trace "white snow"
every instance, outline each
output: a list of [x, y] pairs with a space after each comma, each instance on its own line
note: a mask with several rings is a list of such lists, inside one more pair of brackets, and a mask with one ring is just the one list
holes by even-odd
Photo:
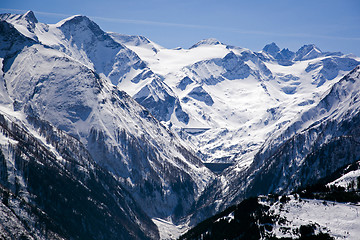
[[152, 220], [157, 226], [159, 230], [161, 240], [170, 240], [177, 239], [189, 229], [190, 228], [185, 225], [175, 225], [170, 221], [158, 218], [153, 218]]
[[359, 188], [358, 184], [358, 180], [357, 180], [360, 176], [360, 169], [352, 171], [351, 171], [347, 173], [338, 179], [328, 184], [328, 186], [334, 185], [339, 187], [343, 187], [346, 189], [349, 185], [354, 184], [353, 188]]
[[170, 73], [175, 73], [185, 66], [201, 61], [208, 59], [224, 57], [229, 51], [227, 50], [225, 45], [221, 45], [209, 46], [206, 45], [191, 49], [182, 49], [178, 50], [174, 49], [167, 49], [160, 46], [157, 53], [151, 49], [145, 48], [141, 45], [139, 46], [135, 46], [127, 45], [127, 47], [137, 53], [141, 59], [148, 63], [149, 68], [155, 73], [164, 76]]
[[356, 240], [360, 235], [360, 218], [359, 214], [360, 210], [360, 205], [344, 203], [337, 203], [329, 201], [317, 200], [295, 200], [293, 196], [289, 202], [283, 204], [279, 202], [271, 206], [269, 212], [274, 211], [274, 215], [278, 214], [287, 220], [285, 224], [277, 224], [273, 232], [275, 233], [277, 237], [294, 237], [294, 236], [291, 230], [285, 234], [279, 229], [282, 227], [288, 227], [291, 229], [302, 226], [300, 225], [316, 224], [320, 230], [325, 233], [328, 232], [329, 234], [337, 239], [352, 239]]

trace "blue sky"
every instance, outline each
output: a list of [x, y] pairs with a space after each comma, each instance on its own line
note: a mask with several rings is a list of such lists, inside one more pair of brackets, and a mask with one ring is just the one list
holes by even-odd
[[40, 22], [55, 23], [62, 19], [75, 14], [86, 15], [96, 22], [103, 30], [135, 35], [143, 35], [163, 46], [168, 48], [181, 47], [187, 48], [202, 39], [209, 38], [215, 38], [226, 44], [249, 48], [254, 51], [260, 51], [266, 43], [276, 42], [280, 48], [288, 48], [295, 51], [304, 44], [315, 43], [322, 51], [341, 51], [345, 53], [353, 53], [360, 57], [360, 0], [266, 0], [251, 0], [247, 1], [235, 0], [135, 0], [129, 1], [115, 0], [82, 0], [78, 1], [74, 0], [51, 1], [35, 0], [28, 1], [20, 0], [1, 0], [0, 5], [0, 12], [22, 13], [27, 10], [32, 10]]

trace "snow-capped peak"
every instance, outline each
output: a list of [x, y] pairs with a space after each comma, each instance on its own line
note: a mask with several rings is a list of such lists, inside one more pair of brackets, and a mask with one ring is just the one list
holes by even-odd
[[121, 33], [108, 32], [109, 35], [116, 41], [125, 45], [134, 46], [140, 46], [148, 44], [152, 43], [151, 42], [149, 39], [143, 36], [132, 35], [120, 34]]
[[8, 13], [0, 14], [0, 19], [6, 21], [13, 23], [25, 25], [25, 23], [29, 24], [33, 23], [32, 24], [38, 23], [38, 21], [33, 12], [32, 11], [28, 11], [24, 14], [12, 14]]
[[321, 53], [322, 51], [314, 44], [307, 44], [303, 46], [298, 50], [298, 52], [296, 53], [304, 51], [308, 51], [315, 50]]
[[32, 39], [36, 41], [38, 40], [36, 35], [35, 32], [36, 24], [38, 24], [38, 21], [32, 11], [29, 11], [22, 15], [20, 14], [12, 14], [8, 13], [0, 14], [0, 20], [6, 21], [7, 22], [11, 24], [21, 33], [25, 36]]
[[265, 47], [264, 45], [263, 51], [275, 57], [275, 56], [279, 51], [280, 53], [280, 48], [276, 45], [277, 44], [273, 42], [269, 44], [268, 43]]
[[22, 18], [28, 21], [29, 22], [38, 23], [38, 21], [33, 12], [34, 11], [29, 10], [31, 11], [27, 11], [23, 16], [22, 14]]
[[313, 59], [320, 56], [322, 53], [322, 51], [317, 47], [313, 44], [310, 44], [302, 46], [298, 51], [297, 51], [295, 55], [295, 59], [293, 60], [308, 60]]
[[66, 38], [73, 41], [78, 43], [78, 46], [81, 46], [81, 44], [86, 48], [94, 45], [96, 41], [105, 42], [107, 46], [114, 49], [119, 47], [120, 44], [117, 43], [107, 34], [94, 22], [85, 16], [79, 15], [74, 16], [70, 17], [59, 22], [54, 26], [61, 30]]
[[67, 24], [78, 24], [82, 22], [85, 24], [92, 22], [88, 17], [80, 15], [76, 15], [69, 17], [60, 21], [56, 24], [54, 25], [57, 27], [61, 27]]
[[209, 39], [205, 39], [200, 41], [191, 47], [190, 49], [198, 47], [204, 45], [218, 45], [222, 44], [221, 42], [214, 38], [207, 38]]

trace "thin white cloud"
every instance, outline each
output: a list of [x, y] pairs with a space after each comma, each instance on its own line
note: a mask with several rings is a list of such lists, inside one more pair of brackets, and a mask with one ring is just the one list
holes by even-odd
[[153, 21], [141, 20], [129, 19], [109, 18], [99, 17], [93, 16], [89, 16], [91, 19], [104, 21], [118, 23], [126, 23], [142, 25], [164, 26], [169, 27], [173, 27], [192, 28], [211, 29], [212, 29], [212, 27], [201, 25], [183, 24], [175, 23], [161, 22]]
[[[46, 12], [38, 11], [34, 11], [33, 10], [34, 14], [38, 15], [47, 16], [64, 17], [69, 17], [72, 15], [66, 14], [56, 13]], [[14, 9], [0, 8], [1, 11], [8, 12], [13, 12], [21, 14], [25, 13], [29, 10]]]
[[[317, 38], [337, 40], [345, 40], [360, 41], [360, 37], [349, 37], [335, 36], [323, 35], [300, 33], [278, 33], [262, 31], [252, 31], [234, 28], [227, 28], [211, 26], [191, 24], [172, 23], [166, 22], [151, 21], [145, 20], [130, 19], [112, 18], [93, 16], [87, 16], [94, 20], [116, 23], [132, 24], [157, 26], [170, 27], [187, 28], [211, 30], [231, 32], [242, 34], [253, 35], [260, 35], [276, 37], [306, 38]], [[64, 18], [72, 16], [68, 14], [47, 12], [37, 11], [32, 11], [37, 15], [57, 17], [62, 17]], [[4, 11], [20, 13], [24, 13], [28, 10], [12, 9], [0, 8], [1, 11]]]

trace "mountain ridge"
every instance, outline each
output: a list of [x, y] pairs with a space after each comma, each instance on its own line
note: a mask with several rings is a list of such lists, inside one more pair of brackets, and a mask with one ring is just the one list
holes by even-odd
[[[221, 44], [209, 45], [204, 44], [200, 47], [189, 49], [172, 50], [159, 48], [156, 53], [149, 54], [141, 45], [134, 47], [130, 46], [148, 65], [153, 72], [162, 77], [164, 83], [177, 95], [182, 111], [188, 116], [185, 122], [177, 118], [173, 111], [171, 120], [167, 120], [167, 124], [171, 125], [173, 130], [199, 147], [200, 155], [214, 162], [223, 160], [238, 161], [236, 152], [242, 152], [252, 146], [261, 145], [259, 138], [255, 139], [247, 134], [234, 141], [235, 134], [241, 130], [254, 131], [246, 128], [257, 126], [273, 124], [277, 127], [288, 121], [299, 112], [316, 102], [331, 84], [339, 79], [346, 72], [357, 66], [360, 61], [344, 55], [334, 55], [327, 53], [305, 60], [292, 61], [296, 54], [286, 49], [276, 53], [277, 59], [267, 57], [262, 53], [256, 53], [246, 49]], [[237, 108], [233, 107], [229, 109], [228, 102], [232, 102], [235, 91], [251, 95], [255, 88], [263, 99], [270, 98], [264, 101], [272, 104], [253, 115], [249, 115], [249, 109], [260, 109], [265, 107], [260, 102], [255, 106], [251, 98], [245, 99], [241, 102], [236, 102], [232, 106], [239, 106], [245, 103], [250, 107]], [[157, 70], [159, 66], [168, 66], [178, 59], [192, 56], [194, 52], [212, 48], [214, 56], [197, 59], [193, 58], [195, 63], [189, 61], [189, 65], [182, 64], [170, 71]], [[211, 107], [199, 98], [195, 99], [187, 94], [198, 87], [202, 88], [214, 101]], [[183, 128], [211, 128], [206, 133], [195, 136], [182, 131]], [[279, 105], [279, 101], [299, 101], [292, 109]], [[226, 140], [220, 140], [217, 136], [226, 128]], [[269, 132], [256, 133], [257, 137], [264, 134], [264, 140], [273, 130]], [[181, 82], [184, 78], [189, 80], [186, 88], [182, 87]], [[243, 124], [236, 130], [231, 126], [239, 121]], [[250, 123], [249, 119], [260, 116], [257, 123]], [[313, 96], [304, 96], [306, 87], [308, 93], [314, 91]], [[243, 142], [247, 137], [246, 144], [228, 144], [232, 142]], [[230, 154], [219, 151], [222, 149], [232, 149]], [[276, 109], [276, 118], [268, 114]], [[240, 79], [249, 79], [246, 84]], [[250, 78], [254, 78], [252, 85], [250, 85]], [[220, 89], [223, 84], [222, 93], [215, 88]], [[308, 66], [304, 65], [306, 61], [310, 61]], [[214, 137], [209, 137], [212, 131]], [[279, 69], [278, 64], [284, 67]], [[129, 95], [135, 96], [136, 92]], [[229, 116], [226, 112], [233, 113]], [[242, 84], [245, 87], [239, 88]], [[311, 101], [306, 100], [311, 97]], [[290, 116], [291, 111], [294, 115]], [[218, 142], [215, 146], [214, 142]]]

